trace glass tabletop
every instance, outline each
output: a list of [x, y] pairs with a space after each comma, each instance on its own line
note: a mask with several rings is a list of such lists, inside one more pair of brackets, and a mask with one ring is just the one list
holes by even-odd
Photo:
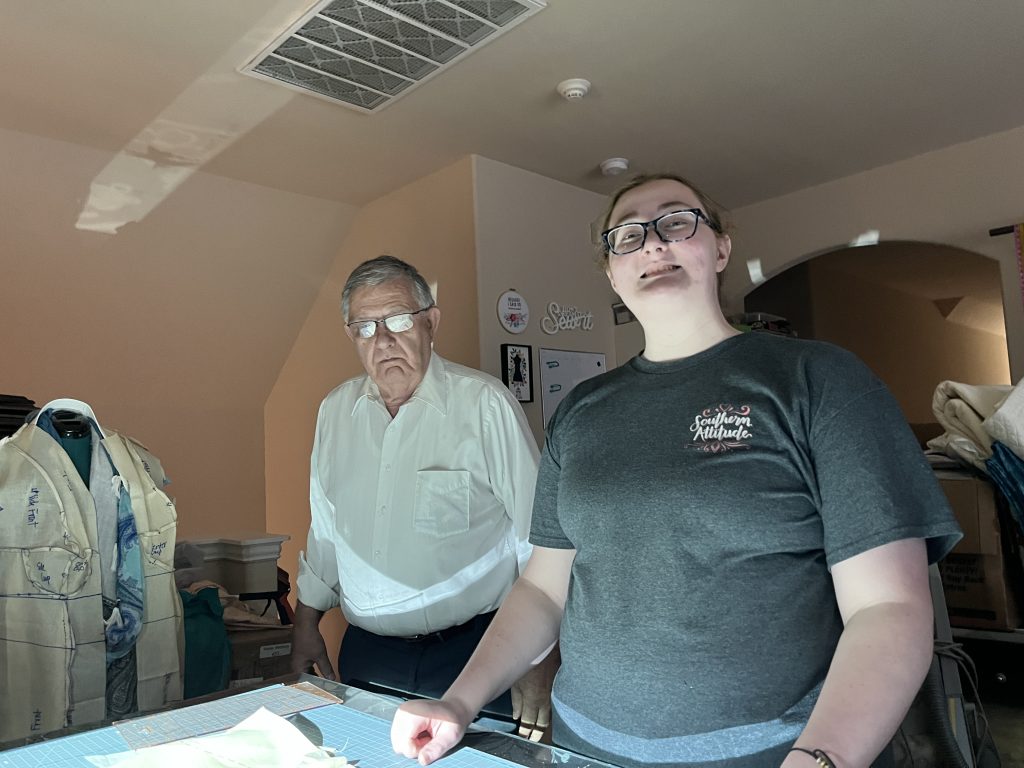
[[[11, 757], [21, 754], [27, 759], [45, 745], [56, 747], [61, 740], [71, 748], [84, 740], [89, 741], [91, 735], [106, 735], [105, 740], [95, 740], [96, 745], [118, 743], [123, 750], [129, 746], [115, 732], [129, 733], [134, 720], [156, 716], [190, 707], [199, 707], [198, 712], [206, 705], [259, 692], [270, 687], [307, 683], [339, 699], [342, 707], [389, 722], [400, 704], [411, 697], [401, 692], [370, 685], [365, 688], [333, 682], [313, 675], [302, 674], [284, 676], [242, 688], [230, 689], [170, 705], [154, 712], [141, 713], [126, 721], [104, 721], [66, 728], [43, 735], [0, 744], [0, 751], [15, 750], [21, 747], [37, 745], [34, 749], [7, 755]], [[473, 723], [462, 741], [448, 756], [454, 756], [459, 750], [470, 749], [528, 768], [537, 768], [556, 764], [563, 768], [599, 768], [607, 764], [550, 745], [529, 741], [511, 732], [515, 725], [506, 719], [490, 718], [485, 716]], [[323, 737], [316, 722], [323, 721], [316, 709], [287, 716], [314, 744]], [[391, 752], [385, 729], [377, 724], [375, 739], [385, 743], [376, 747]], [[187, 712], [182, 712], [181, 722], [188, 722]], [[395, 763], [404, 763], [405, 759], [394, 755]], [[7, 764], [0, 755], [0, 766]], [[409, 766], [416, 767], [416, 763], [408, 761]]]

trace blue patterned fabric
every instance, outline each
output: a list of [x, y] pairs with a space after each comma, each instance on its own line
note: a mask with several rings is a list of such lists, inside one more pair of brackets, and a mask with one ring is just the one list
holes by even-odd
[[117, 519], [117, 594], [120, 622], [112, 621], [106, 626], [107, 652], [108, 662], [123, 656], [133, 648], [142, 627], [144, 596], [144, 581], [141, 549], [128, 491], [123, 483], [119, 485]]
[[992, 444], [993, 456], [986, 461], [986, 467], [992, 480], [1007, 500], [1011, 513], [1020, 531], [1024, 534], [1024, 459], [1018, 456], [1007, 446], [997, 441]]
[[[144, 581], [142, 557], [138, 534], [128, 489], [118, 477], [116, 468], [105, 448], [100, 443], [98, 437], [102, 433], [97, 423], [88, 418], [93, 436], [93, 450], [100, 450], [115, 479], [117, 503], [116, 554], [116, 606], [110, 620], [105, 622], [106, 645], [106, 656], [108, 663], [123, 657], [133, 649], [142, 627], [144, 599]], [[51, 420], [52, 410], [45, 410], [39, 416], [36, 425], [60, 443], [61, 439]]]

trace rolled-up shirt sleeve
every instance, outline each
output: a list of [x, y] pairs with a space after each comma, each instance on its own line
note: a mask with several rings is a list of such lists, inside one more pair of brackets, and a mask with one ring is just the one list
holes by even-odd
[[493, 392], [483, 441], [494, 496], [502, 502], [513, 525], [519, 573], [522, 573], [532, 552], [532, 546], [529, 542], [530, 527], [539, 456], [539, 452], [523, 410], [506, 390]]
[[325, 612], [340, 604], [341, 596], [336, 547], [334, 542], [335, 516], [334, 505], [326, 498], [318, 476], [318, 459], [320, 447], [320, 418], [323, 412], [321, 406], [311, 458], [310, 479], [310, 499], [311, 521], [306, 551], [299, 554], [297, 585], [297, 597], [300, 602], [314, 609]]

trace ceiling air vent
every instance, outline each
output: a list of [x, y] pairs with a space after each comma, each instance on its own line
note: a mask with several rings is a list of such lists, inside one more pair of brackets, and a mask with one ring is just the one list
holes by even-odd
[[544, 0], [322, 0], [240, 71], [366, 112], [377, 111], [547, 6]]

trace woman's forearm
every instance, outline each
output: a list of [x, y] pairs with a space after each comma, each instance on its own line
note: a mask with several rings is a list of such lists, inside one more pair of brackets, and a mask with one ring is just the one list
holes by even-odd
[[[795, 744], [808, 749], [821, 749], [829, 755], [839, 768], [858, 768], [869, 765], [887, 744], [902, 722], [928, 671], [933, 651], [933, 616], [930, 604], [882, 603], [861, 610], [850, 618], [844, 629], [820, 696], [807, 725]], [[784, 764], [787, 768], [815, 764], [812, 757], [799, 752], [789, 754]]]
[[512, 588], [465, 668], [442, 699], [462, 708], [470, 718], [487, 703], [508, 689], [528, 671], [531, 666], [542, 661], [558, 639], [562, 610], [546, 593], [522, 577]]

